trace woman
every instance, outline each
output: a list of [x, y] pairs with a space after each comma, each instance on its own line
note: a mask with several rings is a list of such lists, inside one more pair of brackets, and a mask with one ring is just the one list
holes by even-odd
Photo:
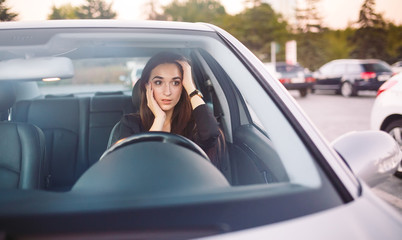
[[221, 133], [215, 118], [204, 102], [201, 94], [196, 88], [192, 76], [191, 66], [188, 61], [183, 56], [169, 52], [162, 52], [152, 57], [147, 63], [144, 68], [140, 80], [140, 96], [141, 100], [139, 113], [130, 114], [126, 115], [121, 119], [119, 128], [117, 128], [112, 137], [113, 143], [120, 139], [127, 137], [134, 134], [149, 131], [163, 131], [181, 135], [197, 143], [208, 155], [213, 163], [218, 167], [217, 146], [219, 146], [218, 139]]

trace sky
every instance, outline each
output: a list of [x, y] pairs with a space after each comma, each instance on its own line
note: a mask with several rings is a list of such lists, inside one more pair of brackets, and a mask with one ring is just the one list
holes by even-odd
[[[349, 23], [357, 21], [359, 12], [364, 0], [322, 0], [318, 6], [325, 25], [326, 26], [333, 29], [343, 29], [347, 27]], [[7, 7], [11, 8], [11, 11], [19, 14], [18, 19], [20, 21], [45, 20], [50, 13], [53, 5], [58, 7], [64, 4], [70, 3], [74, 6], [78, 6], [86, 2], [83, 0], [6, 0], [5, 2]], [[113, 9], [118, 15], [117, 19], [132, 20], [138, 20], [145, 19], [142, 9], [144, 8], [145, 4], [148, 0], [104, 0], [107, 2], [113, 2]], [[376, 0], [376, 12], [383, 14], [384, 18], [393, 22], [398, 25], [402, 25], [402, 16], [401, 12], [402, 6], [402, 0]], [[244, 0], [219, 0], [229, 14], [235, 14], [243, 11], [243, 4]], [[160, 0], [161, 5], [167, 5], [172, 0]]]

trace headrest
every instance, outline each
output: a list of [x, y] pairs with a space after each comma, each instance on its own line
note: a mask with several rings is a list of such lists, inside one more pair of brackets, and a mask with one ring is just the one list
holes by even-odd
[[74, 94], [65, 94], [57, 95], [51, 94], [47, 94], [46, 96], [45, 94], [45, 98], [70, 98], [74, 97]]
[[99, 96], [112, 95], [122, 95], [124, 94], [123, 91], [113, 91], [111, 92], [97, 92], [96, 91], [95, 96]]
[[134, 106], [135, 109], [140, 109], [141, 99], [140, 93], [141, 95], [140, 86], [140, 80], [138, 80], [135, 84], [132, 90], [132, 102]]
[[16, 94], [14, 86], [14, 84], [10, 82], [1, 82], [0, 80], [0, 112], [6, 111], [10, 108], [12, 107], [16, 100]]

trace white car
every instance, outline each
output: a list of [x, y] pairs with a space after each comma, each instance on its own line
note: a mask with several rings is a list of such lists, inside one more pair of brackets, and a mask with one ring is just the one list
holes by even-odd
[[[402, 73], [399, 73], [384, 83], [380, 88], [372, 109], [371, 116], [371, 129], [376, 130], [381, 130], [386, 132], [390, 134], [398, 143], [402, 149]], [[395, 175], [401, 178], [402, 176], [402, 167], [400, 164]]]
[[[139, 22], [107, 20], [71, 21], [59, 21], [0, 23], [0, 203], [0, 238], [9, 239], [190, 239], [198, 238], [235, 239], [402, 239], [402, 215], [375, 195], [369, 188], [392, 176], [401, 158], [401, 151], [392, 137], [381, 131], [368, 131], [346, 134], [329, 145], [280, 82], [269, 74], [262, 62], [241, 43], [228, 33], [218, 27], [204, 23], [144, 21]], [[182, 136], [165, 132], [144, 132], [130, 136], [107, 149], [111, 132], [124, 114], [138, 114], [140, 104], [136, 84], [132, 89], [118, 77], [132, 73], [134, 64], [166, 51], [177, 53], [190, 59], [193, 79], [206, 104], [201, 107], [215, 116], [224, 135], [220, 140], [221, 152], [211, 159], [196, 143]]]

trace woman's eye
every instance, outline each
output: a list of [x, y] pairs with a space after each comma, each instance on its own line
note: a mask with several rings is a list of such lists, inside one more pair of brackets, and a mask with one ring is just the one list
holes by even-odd
[[162, 83], [162, 81], [158, 80], [153, 82], [155, 83], [153, 84], [157, 85], [161, 85]]
[[174, 81], [173, 84], [175, 86], [179, 86], [180, 85], [180, 81]]

